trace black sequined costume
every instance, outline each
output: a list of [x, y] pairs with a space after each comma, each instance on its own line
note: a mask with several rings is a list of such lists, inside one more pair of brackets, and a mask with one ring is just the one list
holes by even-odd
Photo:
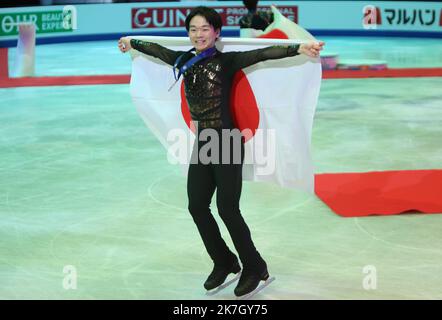
[[[230, 98], [232, 83], [235, 73], [241, 69], [265, 60], [274, 59], [278, 59], [297, 55], [298, 51], [299, 45], [291, 46], [275, 46], [243, 52], [232, 52], [222, 53], [217, 51], [215, 55], [196, 64], [184, 73], [185, 94], [189, 107], [192, 119], [198, 122], [199, 128], [234, 128], [234, 126], [230, 112]], [[177, 58], [183, 54], [187, 55], [180, 62], [180, 66], [195, 55], [194, 53], [177, 51], [173, 51], [155, 43], [132, 39], [131, 46], [135, 49], [148, 55], [156, 57], [168, 64], [173, 66]]]
[[[260, 273], [266, 268], [266, 264], [256, 249], [251, 238], [251, 233], [240, 212], [239, 206], [242, 184], [242, 168], [244, 152], [243, 142], [241, 140], [241, 163], [218, 164], [214, 163], [204, 164], [200, 162], [194, 164], [190, 164], [187, 185], [189, 204], [188, 208], [192, 216], [208, 252], [216, 266], [229, 266], [238, 259], [227, 246], [222, 237], [217, 224], [210, 210], [210, 205], [213, 194], [217, 190], [217, 202], [218, 212], [227, 228], [244, 267], [244, 271]], [[230, 111], [230, 98], [232, 83], [235, 74], [238, 70], [268, 59], [278, 59], [298, 55], [299, 45], [293, 46], [276, 46], [243, 52], [230, 52], [224, 53], [217, 51], [216, 54], [197, 63], [187, 70], [184, 74], [185, 93], [192, 119], [198, 121], [198, 129], [213, 128], [220, 134], [222, 129], [231, 129], [235, 128]], [[180, 55], [185, 54], [180, 63], [183, 64], [195, 55], [190, 52], [174, 51], [157, 44], [140, 40], [132, 39], [130, 44], [134, 49], [159, 59], [172, 66]], [[205, 143], [195, 143], [194, 153], [200, 151]]]

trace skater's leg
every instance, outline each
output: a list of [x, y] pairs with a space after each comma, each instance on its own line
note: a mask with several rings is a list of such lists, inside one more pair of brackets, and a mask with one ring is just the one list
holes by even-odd
[[249, 269], [257, 272], [261, 272], [266, 268], [266, 264], [256, 249], [251, 237], [251, 233], [241, 214], [239, 205], [242, 187], [242, 165], [244, 157], [244, 144], [240, 143], [241, 159], [240, 163], [234, 163], [234, 152], [235, 148], [233, 146], [234, 140], [231, 140], [230, 148], [231, 162], [228, 164], [222, 164], [214, 165], [214, 174], [217, 186], [217, 205], [219, 213], [227, 228], [237, 251], [243, 264], [244, 270]]
[[213, 174], [213, 169], [211, 164], [202, 164], [199, 160], [195, 158], [195, 153], [198, 147], [195, 147], [193, 157], [196, 161], [190, 164], [188, 176], [188, 186], [187, 186], [189, 202], [189, 210], [192, 216], [207, 250], [214, 263], [213, 269], [203, 286], [208, 290], [218, 289], [210, 293], [215, 293], [220, 290], [225, 286], [232, 283], [233, 281], [225, 282], [229, 274], [234, 273], [238, 274], [241, 269], [235, 254], [231, 252], [222, 238], [217, 224], [210, 210], [210, 203], [216, 186]]
[[188, 173], [187, 188], [189, 202], [188, 207], [190, 213], [196, 225], [208, 253], [215, 264], [225, 264], [232, 259], [234, 255], [227, 246], [221, 235], [219, 228], [211, 212], [210, 207], [211, 199], [215, 190], [215, 184], [211, 170], [209, 165], [204, 164], [190, 164]]
[[[251, 233], [240, 212], [239, 203], [242, 185], [242, 165], [233, 164], [229, 165], [219, 165], [216, 170], [217, 188], [217, 204], [219, 213], [225, 224], [231, 236], [237, 251], [243, 264], [243, 271], [235, 291], [235, 295], [239, 297], [252, 297], [256, 292], [269, 284], [274, 279], [269, 277], [266, 263], [262, 258], [256, 249], [251, 237]], [[261, 281], [266, 281], [260, 286]]]

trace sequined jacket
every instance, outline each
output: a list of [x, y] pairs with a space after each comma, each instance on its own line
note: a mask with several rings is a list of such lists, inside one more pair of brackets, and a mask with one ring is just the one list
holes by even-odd
[[[242, 52], [228, 52], [224, 53], [217, 51], [216, 54], [195, 64], [184, 73], [184, 80], [185, 94], [189, 107], [192, 120], [197, 121], [199, 128], [235, 128], [230, 110], [230, 98], [233, 79], [236, 72], [241, 69], [250, 66], [259, 62], [271, 59], [278, 59], [298, 55], [299, 44], [291, 46], [273, 46], [265, 48]], [[160, 59], [166, 63], [173, 66], [179, 56], [185, 54], [181, 60], [179, 67], [194, 56], [194, 53], [182, 51], [174, 51], [155, 43], [145, 41], [136, 39], [131, 39], [131, 47], [146, 54]]]

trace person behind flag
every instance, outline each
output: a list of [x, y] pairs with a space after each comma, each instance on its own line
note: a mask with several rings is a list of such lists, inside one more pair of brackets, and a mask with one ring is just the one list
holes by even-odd
[[271, 11], [257, 11], [258, 0], [244, 0], [243, 3], [248, 10], [248, 13], [242, 17], [239, 22], [240, 29], [247, 28], [251, 28], [256, 30], [260, 30], [264, 31], [273, 21], [273, 15]]
[[[242, 170], [244, 158], [244, 140], [236, 127], [230, 112], [230, 95], [234, 76], [237, 71], [264, 60], [284, 58], [304, 54], [317, 58], [324, 42], [312, 42], [298, 45], [276, 46], [241, 52], [219, 52], [215, 45], [220, 35], [222, 24], [221, 16], [212, 8], [200, 6], [193, 9], [186, 18], [185, 23], [189, 38], [193, 48], [187, 52], [171, 50], [155, 43], [126, 37], [119, 38], [118, 44], [120, 51], [126, 52], [133, 48], [145, 54], [158, 58], [178, 70], [177, 80], [183, 75], [184, 88], [192, 119], [197, 124], [196, 133], [196, 142], [193, 149], [192, 159], [198, 158], [189, 165], [187, 181], [188, 209], [197, 227], [206, 249], [214, 264], [213, 269], [203, 286], [209, 291], [222, 285], [231, 273], [239, 273], [241, 269], [237, 256], [229, 249], [222, 237], [218, 226], [210, 210], [210, 205], [213, 194], [217, 189], [216, 202], [219, 214], [228, 230], [243, 267], [242, 273], [234, 292], [237, 297], [252, 293], [259, 285], [260, 281], [268, 279], [269, 275], [267, 265], [254, 245], [250, 230], [241, 214], [239, 205], [242, 185]], [[209, 163], [201, 158], [202, 150], [213, 138], [219, 149], [212, 150]], [[226, 130], [231, 134], [227, 149], [222, 141], [225, 137]], [[225, 162], [224, 154], [230, 158]], [[213, 132], [218, 136], [214, 139]]]

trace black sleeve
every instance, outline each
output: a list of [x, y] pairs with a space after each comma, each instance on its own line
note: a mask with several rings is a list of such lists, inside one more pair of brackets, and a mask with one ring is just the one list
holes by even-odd
[[171, 50], [158, 44], [151, 42], [135, 39], [131, 39], [130, 42], [132, 48], [143, 53], [160, 59], [166, 63], [173, 66], [176, 60], [180, 55], [186, 53], [184, 52]]
[[234, 52], [232, 59], [233, 59], [232, 64], [233, 68], [237, 70], [247, 67], [262, 61], [273, 59], [279, 59], [299, 55], [298, 50], [300, 45], [298, 43], [297, 45], [281, 46], [273, 46], [249, 51], [241, 52]]

